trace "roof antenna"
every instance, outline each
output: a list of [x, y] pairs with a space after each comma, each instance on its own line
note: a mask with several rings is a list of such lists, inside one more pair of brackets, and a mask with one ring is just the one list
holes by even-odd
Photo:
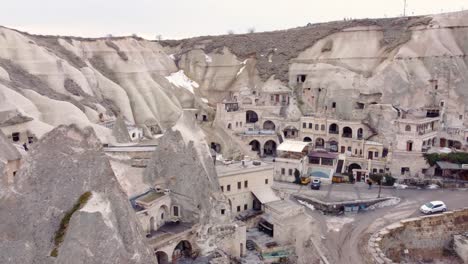
[[407, 0], [404, 0], [404, 1], [403, 16], [406, 17], [406, 12], [407, 4]]

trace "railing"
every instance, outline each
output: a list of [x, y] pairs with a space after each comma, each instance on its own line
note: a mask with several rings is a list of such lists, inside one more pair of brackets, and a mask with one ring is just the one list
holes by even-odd
[[329, 130], [329, 134], [339, 134], [339, 131], [335, 131]]

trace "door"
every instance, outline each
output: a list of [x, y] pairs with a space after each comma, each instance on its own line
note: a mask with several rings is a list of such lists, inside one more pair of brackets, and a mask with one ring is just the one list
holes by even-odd
[[346, 146], [341, 146], [341, 153], [345, 153], [346, 148], [344, 147]]
[[371, 159], [372, 161], [373, 157], [373, 151], [369, 151], [368, 154], [368, 159]]
[[356, 178], [358, 179], [356, 179], [359, 183], [361, 180], [361, 172], [357, 171], [359, 172], [356, 172]]
[[336, 173], [340, 173], [342, 172], [343, 164], [344, 166], [344, 161], [342, 160], [338, 160], [337, 169], [336, 168]]

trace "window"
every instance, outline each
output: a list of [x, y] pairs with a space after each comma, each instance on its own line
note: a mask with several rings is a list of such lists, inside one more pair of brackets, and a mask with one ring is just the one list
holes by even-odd
[[267, 179], [265, 179], [265, 184], [268, 184], [269, 182], [269, 180]]
[[319, 124], [315, 124], [315, 130], [317, 130], [318, 132], [319, 128]]
[[179, 216], [179, 207], [177, 206], [173, 206], [173, 216]]
[[248, 205], [246, 204], [244, 204], [244, 210], [247, 210], [248, 209]]
[[405, 127], [405, 131], [411, 131], [411, 126], [410, 125], [406, 125]]
[[405, 173], [410, 171], [409, 167], [401, 167], [401, 175], [404, 175]]
[[221, 191], [224, 192], [224, 186], [221, 186]]
[[20, 133], [16, 132], [12, 133], [12, 139], [14, 142], [18, 142], [20, 139]]
[[385, 170], [381, 169], [380, 168], [379, 173], [384, 173], [384, 171]]
[[271, 95], [271, 101], [274, 101], [274, 95]]
[[444, 105], [444, 101], [441, 101], [440, 104], [441, 107], [445, 106]]
[[227, 191], [229, 192], [231, 190], [231, 186], [229, 185], [227, 185]]
[[377, 173], [377, 169], [375, 167], [373, 170], [373, 173]]
[[379, 156], [379, 152], [375, 152], [374, 155], [375, 158], [378, 158]]
[[321, 126], [321, 130], [324, 131], [325, 131], [325, 125], [322, 124]]
[[352, 151], [352, 147], [348, 147], [347, 149], [350, 153]]
[[459, 115], [459, 119], [462, 120], [463, 119], [463, 115]]
[[318, 157], [309, 157], [309, 163], [312, 164], [320, 164], [320, 158]]
[[292, 176], [292, 174], [293, 170], [291, 169], [288, 170], [288, 175], [291, 176]]
[[302, 74], [298, 75], [297, 76], [297, 83], [304, 83], [306, 79], [306, 75]]
[[285, 175], [285, 168], [281, 168], [281, 175]]
[[241, 123], [240, 121], [239, 126], [242, 127], [242, 122]]
[[322, 158], [322, 165], [329, 166], [333, 166], [333, 161], [335, 160], [327, 158]]
[[244, 188], [248, 188], [248, 181], [244, 181]]
[[225, 209], [221, 209], [221, 214], [224, 215], [225, 213]]
[[13, 176], [16, 176], [17, 171], [14, 171], [13, 174]]
[[309, 129], [312, 129], [313, 125], [312, 123], [309, 123]]
[[303, 123], [303, 128], [307, 128], [307, 123]]
[[336, 102], [332, 102], [332, 107], [333, 109], [336, 108]]
[[241, 189], [242, 184], [240, 183], [242, 182], [238, 182], [237, 185], [238, 189]]
[[241, 210], [241, 206], [237, 206], [237, 212], [240, 212]]

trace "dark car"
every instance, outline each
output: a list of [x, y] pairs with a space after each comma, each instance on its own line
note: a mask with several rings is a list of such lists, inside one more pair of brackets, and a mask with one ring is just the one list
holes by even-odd
[[320, 179], [314, 179], [311, 184], [311, 189], [318, 190], [319, 190], [321, 186], [321, 182]]

